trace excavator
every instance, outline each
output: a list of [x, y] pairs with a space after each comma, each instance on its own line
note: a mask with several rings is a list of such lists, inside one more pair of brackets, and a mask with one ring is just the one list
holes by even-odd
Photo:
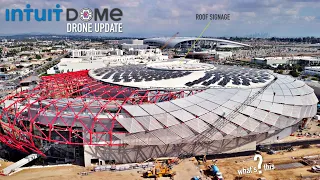
[[175, 175], [176, 175], [176, 172], [172, 170], [172, 164], [165, 162], [157, 162], [155, 165], [155, 167], [143, 173], [143, 177], [146, 178], [154, 178], [156, 180], [161, 177], [170, 177], [171, 180], [173, 180]]

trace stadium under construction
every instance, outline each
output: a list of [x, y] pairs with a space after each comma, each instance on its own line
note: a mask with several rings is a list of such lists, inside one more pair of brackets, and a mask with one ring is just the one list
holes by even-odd
[[156, 63], [147, 65], [128, 65], [65, 73], [49, 76], [44, 76], [39, 84], [32, 88], [7, 97], [0, 102], [1, 108], [1, 130], [0, 141], [11, 147], [27, 153], [33, 152], [38, 154], [88, 166], [92, 163], [97, 163], [101, 165], [111, 162], [121, 163], [140, 162], [150, 158], [169, 156], [214, 154], [240, 152], [255, 150], [257, 144], [268, 142], [274, 142], [287, 136], [296, 131], [298, 127], [316, 114], [318, 100], [313, 90], [303, 82], [287, 76], [272, 73], [266, 70], [251, 69], [247, 68], [197, 63], [193, 61], [176, 60], [176, 61]]

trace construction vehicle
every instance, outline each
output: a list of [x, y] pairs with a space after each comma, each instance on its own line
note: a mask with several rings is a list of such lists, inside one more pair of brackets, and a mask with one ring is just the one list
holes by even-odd
[[206, 155], [202, 155], [204, 156], [196, 157], [196, 158], [198, 162], [198, 165], [205, 165], [206, 163]]
[[223, 180], [222, 174], [219, 170], [218, 166], [214, 164], [214, 165], [211, 166], [211, 170], [213, 177], [214, 180]]
[[195, 176], [190, 180], [201, 180], [201, 177], [199, 176]]
[[156, 179], [160, 177], [169, 177], [173, 180], [175, 175], [176, 175], [176, 172], [172, 170], [172, 165], [165, 163], [156, 163], [154, 168], [143, 173], [143, 177], [146, 178], [154, 178]]

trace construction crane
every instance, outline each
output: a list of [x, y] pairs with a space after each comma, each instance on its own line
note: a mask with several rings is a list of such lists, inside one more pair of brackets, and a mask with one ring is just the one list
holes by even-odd
[[162, 50], [168, 45], [170, 41], [174, 39], [179, 33], [178, 31], [176, 34], [175, 34], [168, 40], [166, 42], [160, 49]]
[[211, 127], [202, 133], [197, 136], [193, 141], [195, 143], [190, 143], [190, 145], [188, 149], [187, 153], [192, 152], [193, 149], [197, 149], [197, 145], [200, 145], [204, 143], [206, 144], [210, 144], [210, 142], [205, 142], [205, 139], [209, 139], [218, 132], [226, 125], [234, 118], [238, 115], [239, 115], [242, 110], [249, 105], [261, 94], [272, 84], [277, 80], [277, 76], [275, 74], [275, 78], [265, 86], [251, 96], [249, 95], [247, 99], [245, 99], [245, 101], [236, 108], [229, 114], [225, 116], [225, 111], [216, 122], [211, 125], [213, 127]]

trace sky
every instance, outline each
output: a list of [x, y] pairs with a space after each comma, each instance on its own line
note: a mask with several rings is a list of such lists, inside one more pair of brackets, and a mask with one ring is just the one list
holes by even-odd
[[[42, 33], [67, 34], [65, 16], [66, 8], [73, 8], [80, 10], [83, 8], [107, 8], [110, 10], [114, 8], [120, 8], [123, 12], [123, 16], [121, 22], [123, 25], [123, 33], [101, 33], [93, 35], [110, 36], [123, 36], [148, 37], [171, 36], [178, 32], [180, 36], [199, 36], [207, 24], [209, 20], [196, 20], [196, 14], [230, 14], [230, 20], [226, 21], [212, 21], [210, 25], [206, 30], [203, 35], [216, 37], [225, 36], [258, 36], [262, 34], [274, 37], [290, 37], [313, 36], [320, 37], [320, 0], [89, 0], [85, 1], [77, 0], [34, 0], [30, 1], [20, 0], [0, 0], [0, 35], [7, 35], [27, 33]], [[5, 9], [24, 9], [28, 2], [32, 8], [43, 9], [54, 9], [56, 4], [60, 4], [63, 10], [61, 21], [43, 22], [38, 22], [34, 20], [27, 22], [9, 22], [5, 21]], [[108, 21], [108, 23], [113, 23], [113, 21]]]

